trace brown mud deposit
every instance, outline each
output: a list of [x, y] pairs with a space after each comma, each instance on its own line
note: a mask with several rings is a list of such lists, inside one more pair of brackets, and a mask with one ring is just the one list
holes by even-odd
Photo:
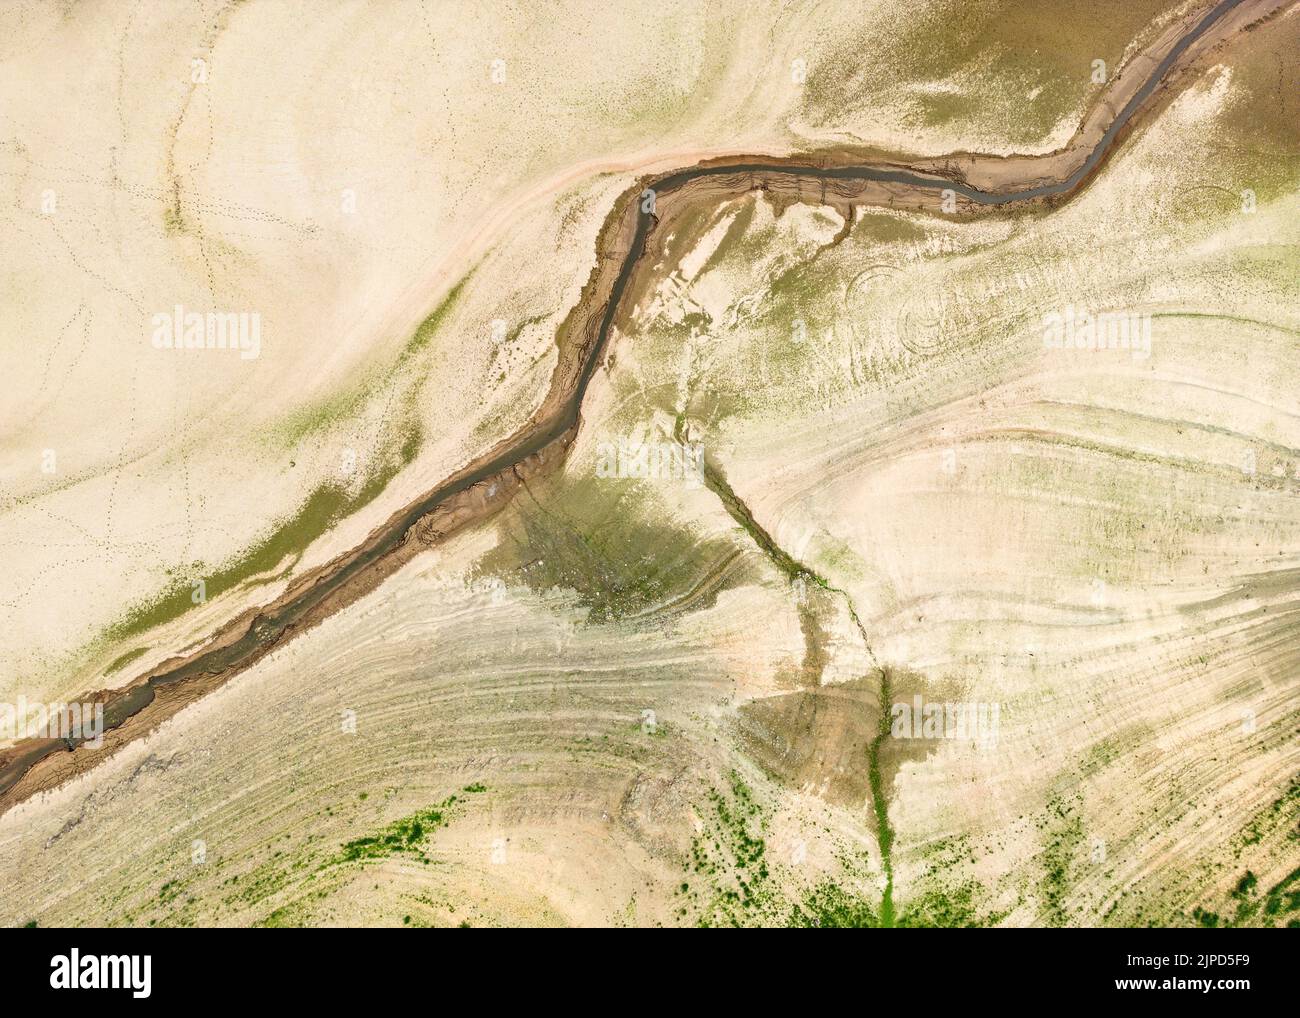
[[[597, 262], [579, 300], [557, 333], [559, 359], [546, 397], [527, 424], [420, 499], [397, 512], [359, 547], [302, 577], [272, 603], [233, 618], [195, 652], [169, 660], [118, 689], [76, 698], [80, 701], [105, 700], [104, 746], [111, 751], [142, 735], [297, 635], [364, 596], [419, 552], [499, 511], [530, 476], [562, 466], [580, 423], [580, 408], [587, 385], [604, 356], [612, 356], [611, 332], [653, 283], [655, 269], [667, 256], [662, 240], [698, 210], [759, 189], [777, 204], [812, 203], [834, 206], [852, 223], [854, 206], [869, 205], [934, 212], [942, 211], [945, 190], [952, 190], [958, 215], [993, 214], [1002, 206], [1054, 208], [1082, 188], [1141, 114], [1148, 117], [1174, 97], [1177, 84], [1211, 61], [1216, 49], [1287, 5], [1283, 0], [1226, 0], [1191, 11], [1121, 69], [1068, 146], [1044, 156], [995, 157], [964, 153], [906, 164], [859, 150], [830, 151], [784, 158], [728, 158], [646, 179], [624, 193], [606, 221], [597, 243]], [[0, 813], [93, 767], [109, 755], [78, 749], [75, 740], [30, 739], [0, 753]], [[653, 210], [643, 205], [646, 189], [654, 191]]]
[[[751, 701], [740, 708], [739, 731], [744, 749], [768, 773], [796, 789], [819, 796], [834, 805], [855, 809], [871, 805], [871, 749], [879, 734], [878, 718], [889, 714], [892, 703], [911, 703], [914, 696], [922, 696], [927, 703], [966, 700], [959, 683], [950, 681], [937, 684], [918, 673], [889, 668], [887, 685], [874, 676]], [[904, 763], [925, 760], [941, 746], [937, 739], [890, 739], [880, 741], [878, 760], [882, 789], [887, 801], [896, 776]], [[891, 703], [880, 704], [882, 688], [889, 688]]]

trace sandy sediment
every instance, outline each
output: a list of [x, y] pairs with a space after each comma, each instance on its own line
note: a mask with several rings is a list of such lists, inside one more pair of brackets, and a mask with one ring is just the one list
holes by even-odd
[[[1059, 204], [1082, 187], [1138, 119], [1160, 109], [1223, 45], [1287, 5], [1279, 0], [1249, 0], [1200, 6], [1166, 28], [1150, 46], [1126, 63], [1066, 147], [1041, 156], [992, 156], [966, 153], [903, 164], [873, 152], [845, 149], [783, 158], [732, 156], [649, 177], [624, 193], [609, 215], [598, 239], [596, 264], [579, 300], [557, 333], [559, 356], [547, 395], [525, 428], [501, 441], [418, 500], [395, 513], [356, 548], [300, 578], [274, 602], [231, 619], [195, 652], [168, 660], [120, 688], [79, 697], [80, 702], [104, 701], [108, 728], [102, 745], [111, 751], [143, 735], [297, 635], [365, 595], [421, 551], [488, 517], [506, 505], [527, 478], [560, 466], [579, 426], [582, 397], [623, 313], [652, 282], [651, 271], [675, 225], [691, 213], [760, 189], [776, 202], [832, 205], [851, 223], [854, 207], [862, 205], [940, 212], [949, 183], [968, 192], [951, 196], [957, 215], [997, 215], [1001, 208]], [[71, 740], [31, 738], [0, 754], [0, 813], [93, 767], [106, 755], [77, 749]], [[1017, 193], [1055, 189], [1057, 193], [1016, 198]], [[647, 215], [645, 191], [654, 191], [653, 215]], [[997, 199], [982, 202], [969, 191]]]

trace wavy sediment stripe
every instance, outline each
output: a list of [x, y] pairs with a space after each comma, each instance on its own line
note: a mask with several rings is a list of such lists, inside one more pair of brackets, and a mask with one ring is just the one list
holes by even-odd
[[[580, 298], [556, 334], [559, 358], [547, 395], [527, 425], [390, 518], [355, 549], [299, 578], [274, 603], [246, 611], [225, 625], [194, 653], [171, 659], [120, 688], [80, 696], [76, 700], [105, 702], [103, 746], [111, 751], [153, 730], [163, 721], [307, 629], [358, 600], [421, 551], [501, 510], [530, 476], [560, 467], [581, 423], [581, 409], [589, 383], [606, 354], [619, 319], [649, 283], [652, 241], [671, 232], [672, 222], [688, 210], [760, 189], [777, 201], [836, 205], [851, 213], [852, 206], [869, 205], [971, 216], [1014, 208], [1053, 207], [1076, 194], [1106, 160], [1140, 113], [1156, 109], [1174, 95], [1173, 83], [1213, 49], [1286, 6], [1289, 0], [1225, 0], [1193, 10], [1122, 67], [1067, 147], [1047, 155], [1002, 157], [963, 153], [904, 165], [847, 149], [781, 158], [733, 157], [642, 179], [620, 197], [598, 236], [596, 264]], [[0, 754], [0, 813], [93, 767], [106, 756], [80, 749], [82, 739], [28, 739]]]

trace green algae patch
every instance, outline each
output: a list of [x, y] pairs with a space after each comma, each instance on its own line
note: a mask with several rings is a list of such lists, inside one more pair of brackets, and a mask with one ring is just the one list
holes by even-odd
[[696, 274], [696, 278], [701, 278], [713, 269], [724, 263], [734, 253], [737, 246], [743, 240], [753, 221], [758, 199], [752, 194], [748, 194], [739, 200], [739, 209], [725, 230], [717, 245]]
[[417, 327], [400, 350], [394, 363], [388, 368], [371, 368], [360, 381], [341, 391], [302, 404], [289, 412], [271, 434], [274, 444], [284, 449], [293, 449], [310, 436], [320, 434], [346, 421], [361, 421], [368, 404], [390, 386], [402, 391], [400, 398], [402, 415], [407, 419], [406, 432], [420, 431], [414, 410], [425, 379], [415, 377], [409, 369], [413, 360], [430, 347], [435, 336], [447, 323], [461, 299], [474, 272], [472, 268], [444, 297], [434, 309]]
[[[1004, 0], [950, 0], [918, 9], [899, 30], [883, 35], [870, 23], [845, 33], [837, 44], [811, 64], [803, 95], [803, 112], [815, 125], [843, 124], [846, 113], [889, 106], [905, 96], [901, 114], [913, 127], [938, 128], [948, 125], [974, 128], [1014, 144], [1031, 145], [1047, 139], [1061, 119], [1077, 115], [1104, 86], [1092, 80], [1092, 60], [1104, 59], [1109, 76], [1117, 70], [1126, 49], [1165, 9], [1157, 0], [1135, 3], [1107, 0], [1099, 10], [1068, 13], [1047, 5], [1036, 11]], [[860, 59], [865, 47], [873, 51], [873, 61]], [[944, 82], [951, 87], [931, 88], [934, 82]]]
[[465, 788], [458, 794], [453, 794], [436, 804], [417, 811], [394, 821], [375, 833], [345, 843], [336, 854], [319, 867], [317, 871], [352, 862], [365, 863], [401, 856], [427, 864], [431, 862], [425, 850], [428, 840], [436, 830], [447, 825], [453, 817], [455, 808], [465, 801], [463, 797], [486, 791], [485, 786], [476, 783]]
[[500, 545], [478, 562], [481, 571], [519, 581], [539, 593], [555, 588], [574, 590], [592, 623], [711, 607], [720, 591], [743, 579], [739, 549], [726, 538], [701, 538], [686, 527], [655, 521], [645, 507], [645, 484], [629, 479], [564, 477], [533, 482], [502, 516]]
[[1300, 88], [1300, 66], [1293, 57], [1300, 44], [1300, 25], [1295, 18], [1274, 18], [1263, 31], [1243, 33], [1235, 42], [1225, 61], [1231, 69], [1233, 90], [1239, 93], [1224, 119], [1228, 142], [1214, 149], [1220, 175], [1252, 189], [1261, 203], [1293, 193], [1300, 180], [1300, 125], [1289, 100]]
[[346, 390], [299, 406], [289, 412], [274, 432], [274, 438], [285, 448], [292, 449], [310, 435], [324, 431], [342, 421], [358, 416], [374, 393], [374, 381], [365, 381]]
[[891, 712], [887, 708], [893, 701], [891, 674], [888, 669], [881, 669], [876, 731], [868, 752], [872, 808], [876, 823], [877, 838], [886, 881], [879, 913], [879, 926], [890, 927], [894, 925], [892, 847], [895, 833], [889, 823], [888, 810], [893, 784], [892, 776], [887, 783], [881, 757], [881, 748], [891, 736]]
[[473, 268], [458, 281], [435, 308], [420, 324], [409, 339], [399, 355], [397, 367], [401, 367], [409, 360], [427, 349], [438, 332], [444, 326], [463, 295], [466, 286], [475, 272]]
[[[398, 472], [412, 461], [419, 447], [419, 431], [405, 436], [395, 452], [354, 491], [333, 482], [317, 487], [295, 513], [245, 552], [214, 571], [208, 572], [202, 563], [194, 563], [187, 577], [179, 578], [160, 595], [133, 607], [104, 633], [108, 642], [125, 641], [178, 618], [191, 608], [221, 595], [257, 577], [269, 574], [284, 562], [291, 569], [309, 546], [341, 520], [357, 512], [375, 499]], [[196, 587], [200, 579], [203, 585], [201, 597]]]
[[117, 658], [106, 667], [104, 673], [106, 675], [111, 675], [120, 671], [132, 662], [138, 659], [148, 652], [149, 647], [146, 646], [133, 649], [124, 653]]
[[186, 233], [186, 224], [178, 200], [164, 209], [162, 216], [163, 234], [168, 237], [180, 236]]
[[311, 543], [355, 506], [345, 490], [335, 485], [323, 485], [313, 492], [297, 513], [242, 555], [215, 572], [205, 573], [200, 563], [193, 568], [194, 584], [201, 578], [204, 584], [203, 597], [199, 596], [192, 583], [178, 582], [157, 598], [131, 608], [124, 618], [109, 628], [105, 636], [111, 641], [125, 640], [172, 621], [205, 600], [217, 597], [255, 576], [269, 572], [288, 557], [298, 558]]

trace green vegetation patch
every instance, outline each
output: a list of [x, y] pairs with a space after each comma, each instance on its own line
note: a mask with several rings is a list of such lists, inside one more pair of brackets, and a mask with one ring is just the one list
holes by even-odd
[[1043, 845], [1040, 860], [1043, 871], [1039, 886], [1042, 919], [1054, 927], [1067, 925], [1069, 918], [1068, 898], [1075, 883], [1075, 869], [1083, 843], [1084, 832], [1080, 800], [1069, 802], [1059, 796], [1049, 801], [1046, 818], [1040, 823]]
[[868, 899], [856, 891], [827, 880], [815, 886], [791, 911], [788, 925], [797, 928], [875, 928], [880, 925], [878, 913]]
[[320, 869], [353, 862], [365, 863], [397, 856], [406, 856], [427, 864], [431, 861], [425, 851], [427, 839], [439, 828], [447, 825], [453, 815], [454, 808], [464, 800], [460, 797], [485, 791], [485, 786], [476, 783], [434, 805], [420, 810], [394, 821], [374, 834], [345, 843], [337, 854], [322, 865]]
[[757, 802], [748, 786], [735, 771], [729, 773], [727, 788], [708, 790], [704, 831], [692, 839], [689, 865], [690, 879], [677, 890], [682, 903], [677, 912], [679, 919], [694, 914], [696, 925], [703, 927], [739, 927], [782, 923], [786, 911], [779, 892], [770, 881], [771, 873], [767, 859], [766, 835], [769, 821], [768, 812]]
[[1206, 928], [1253, 926], [1300, 928], [1300, 866], [1260, 895], [1258, 877], [1250, 870], [1246, 870], [1234, 886], [1227, 902], [1216, 912], [1205, 906], [1196, 906], [1191, 912], [1192, 924]]

